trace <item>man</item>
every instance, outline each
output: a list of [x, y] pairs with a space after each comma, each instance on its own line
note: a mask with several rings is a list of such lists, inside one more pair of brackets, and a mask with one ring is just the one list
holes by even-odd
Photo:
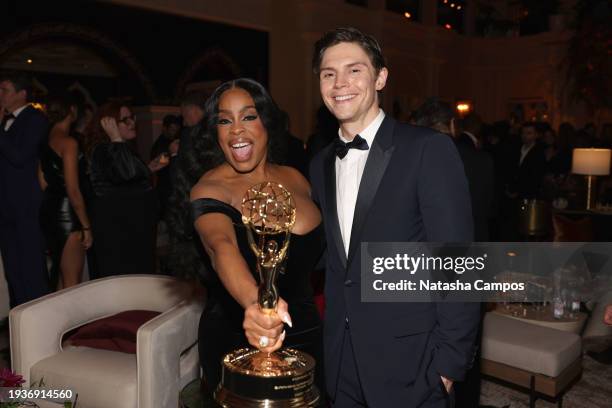
[[512, 198], [537, 198], [540, 191], [546, 168], [546, 161], [543, 148], [540, 142], [541, 133], [536, 123], [528, 122], [521, 127], [521, 138], [522, 144], [519, 150], [515, 152], [512, 179], [509, 196]]
[[[165, 155], [163, 160], [168, 160], [171, 165], [177, 155], [179, 146], [179, 134], [181, 127], [180, 119], [174, 115], [167, 115], [163, 118], [162, 127], [162, 133], [156, 140], [153, 145], [151, 150], [150, 159], [153, 160], [157, 158], [161, 155]], [[160, 203], [160, 215], [162, 219], [165, 213], [171, 191], [172, 184], [171, 180], [170, 165], [157, 172], [157, 190]]]
[[185, 270], [201, 272], [204, 267], [200, 254], [202, 247], [194, 230], [189, 197], [190, 191], [202, 175], [199, 171], [199, 166], [194, 166], [188, 153], [193, 151], [193, 145], [197, 140], [204, 118], [204, 107], [207, 95], [197, 91], [192, 91], [185, 94], [181, 102], [181, 113], [183, 117], [183, 129], [180, 136], [177, 157], [170, 162], [171, 184], [171, 191], [169, 196], [168, 205], [164, 215], [164, 220], [168, 229], [169, 247], [169, 254], [162, 262], [162, 267], [167, 273], [172, 275], [193, 277], [193, 275]]
[[31, 93], [31, 81], [27, 76], [19, 74], [9, 74], [0, 79], [0, 105], [3, 115], [0, 125], [0, 245], [9, 290], [10, 306], [14, 307], [20, 304], [39, 297], [49, 292], [49, 286], [45, 262], [43, 237], [40, 230], [38, 214], [42, 196], [37, 177], [37, 172], [40, 146], [46, 139], [48, 128], [47, 120], [43, 114], [28, 104]]
[[324, 221], [327, 243], [324, 337], [327, 390], [334, 407], [445, 407], [453, 403], [452, 383], [463, 379], [474, 357], [474, 344], [479, 318], [479, 304], [451, 303], [362, 303], [360, 281], [361, 242], [401, 242], [420, 241], [443, 242], [468, 242], [472, 240], [472, 226], [468, 187], [459, 156], [450, 139], [428, 129], [401, 124], [386, 116], [379, 106], [378, 93], [384, 88], [388, 73], [381, 50], [375, 39], [352, 28], [340, 28], [327, 33], [316, 43], [313, 64], [314, 71], [319, 75], [321, 95], [325, 104], [339, 121], [339, 139], [321, 151], [312, 161], [310, 171], [313, 198], [319, 203]]
[[177, 154], [176, 159], [171, 163], [170, 170], [173, 189], [176, 184], [176, 178], [179, 177], [177, 173], [184, 172], [194, 185], [201, 175], [188, 174], [190, 165], [187, 161], [185, 152], [190, 152], [193, 148], [193, 142], [199, 131], [204, 117], [204, 108], [206, 97], [202, 92], [196, 91], [189, 91], [182, 97], [180, 109], [183, 120], [183, 127], [180, 134]]
[[463, 164], [469, 187], [471, 200], [474, 229], [474, 241], [481, 242], [489, 242], [488, 222], [493, 212], [494, 184], [494, 164], [488, 153], [479, 149], [473, 125], [469, 127], [472, 132], [460, 130], [453, 110], [450, 105], [435, 98], [430, 98], [414, 112], [412, 119], [413, 124], [430, 128], [453, 138]]

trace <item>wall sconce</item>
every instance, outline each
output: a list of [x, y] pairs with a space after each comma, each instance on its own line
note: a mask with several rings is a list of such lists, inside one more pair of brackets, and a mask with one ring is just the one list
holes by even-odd
[[468, 114], [472, 111], [472, 106], [471, 102], [467, 101], [458, 101], [456, 105], [456, 109], [460, 116], [462, 117]]

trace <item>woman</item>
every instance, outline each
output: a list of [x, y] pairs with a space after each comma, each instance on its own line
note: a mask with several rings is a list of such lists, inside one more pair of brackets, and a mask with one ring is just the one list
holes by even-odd
[[[213, 169], [203, 175], [191, 192], [192, 207], [196, 228], [215, 272], [208, 277], [207, 287], [208, 291], [207, 305], [200, 322], [200, 356], [208, 389], [213, 390], [220, 381], [220, 362], [224, 354], [248, 344], [268, 353], [280, 348], [282, 344], [304, 350], [317, 360], [316, 382], [322, 388], [322, 348], [319, 316], [313, 301], [310, 276], [322, 251], [322, 237], [321, 216], [310, 196], [310, 186], [297, 170], [277, 164], [284, 134], [277, 107], [261, 85], [249, 79], [238, 79], [225, 83], [217, 88], [206, 104], [207, 131], [201, 136], [217, 143], [209, 143], [217, 156], [209, 156], [208, 167]], [[278, 182], [288, 189], [295, 201], [297, 212], [291, 240], [285, 274], [279, 276], [277, 284], [280, 296], [276, 314], [268, 315], [261, 312], [257, 303], [256, 259], [249, 248], [240, 210], [242, 198], [249, 187], [265, 181]]]
[[164, 167], [167, 163], [161, 163], [159, 157], [147, 165], [133, 152], [128, 142], [136, 137], [135, 117], [127, 106], [115, 102], [102, 105], [86, 131], [85, 150], [90, 160], [90, 179], [94, 195], [92, 202], [93, 232], [97, 242], [94, 246], [94, 278], [126, 274], [144, 274], [155, 273], [156, 223], [159, 205], [151, 181], [152, 173]]
[[81, 280], [86, 250], [92, 245], [93, 240], [90, 222], [80, 185], [85, 178], [85, 161], [79, 150], [78, 142], [70, 134], [70, 129], [76, 118], [76, 104], [69, 95], [51, 98], [46, 109], [52, 127], [49, 136], [48, 143], [43, 147], [40, 158], [41, 186], [45, 191], [41, 208], [41, 224], [52, 259], [51, 280], [53, 287], [66, 288], [78, 284]]

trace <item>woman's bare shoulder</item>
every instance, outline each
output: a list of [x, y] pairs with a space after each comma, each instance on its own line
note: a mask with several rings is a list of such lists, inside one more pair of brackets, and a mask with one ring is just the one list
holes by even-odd
[[286, 184], [289, 189], [296, 192], [308, 194], [310, 193], [310, 184], [306, 179], [299, 171], [292, 167], [288, 166], [282, 166], [278, 165], [276, 170], [281, 177], [280, 178], [282, 183]]
[[222, 169], [216, 168], [204, 173], [192, 189], [190, 195], [190, 201], [201, 198], [211, 198], [226, 202], [231, 201], [231, 193], [220, 175]]

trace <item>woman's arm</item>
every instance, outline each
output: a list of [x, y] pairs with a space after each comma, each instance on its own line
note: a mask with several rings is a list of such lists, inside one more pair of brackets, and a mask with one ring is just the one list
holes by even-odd
[[83, 235], [82, 239], [83, 245], [87, 250], [91, 245], [93, 240], [92, 238], [90, 221], [87, 213], [85, 203], [79, 185], [78, 156], [78, 142], [73, 139], [67, 138], [63, 141], [61, 154], [63, 163], [65, 181], [67, 194], [69, 201], [79, 220], [82, 226]]
[[[196, 219], [195, 226], [206, 251], [210, 258], [213, 267], [225, 288], [230, 294], [245, 310], [245, 319], [243, 325], [248, 342], [263, 351], [270, 352], [280, 348], [284, 339], [283, 324], [279, 314], [286, 316], [284, 320], [289, 322], [286, 303], [279, 300], [279, 305], [277, 313], [265, 314], [260, 310], [257, 302], [258, 294], [258, 286], [245, 260], [240, 252], [232, 222], [226, 215], [217, 213], [207, 213]], [[199, 184], [191, 191], [191, 200], [208, 197], [222, 199], [218, 194], [214, 194], [214, 190]], [[268, 347], [262, 347], [259, 340], [263, 335], [270, 339]]]

